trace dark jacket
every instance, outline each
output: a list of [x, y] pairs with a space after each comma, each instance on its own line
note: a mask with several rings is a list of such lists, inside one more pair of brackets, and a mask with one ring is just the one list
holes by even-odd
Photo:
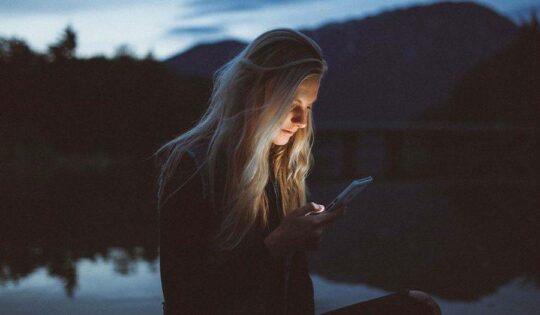
[[[160, 269], [166, 314], [314, 314], [313, 287], [308, 271], [306, 252], [300, 251], [284, 259], [276, 259], [271, 256], [263, 241], [266, 236], [279, 225], [281, 218], [280, 199], [273, 177], [266, 186], [270, 207], [269, 226], [265, 229], [257, 227], [252, 229], [235, 250], [225, 253], [215, 251], [209, 245], [208, 236], [219, 228], [221, 217], [210, 202], [208, 186], [208, 175], [205, 160], [206, 148], [204, 144], [190, 150], [181, 160], [179, 169], [165, 191], [167, 195], [186, 182], [160, 209]], [[219, 188], [223, 186], [225, 173], [221, 166], [216, 175], [216, 200], [220, 200]]]

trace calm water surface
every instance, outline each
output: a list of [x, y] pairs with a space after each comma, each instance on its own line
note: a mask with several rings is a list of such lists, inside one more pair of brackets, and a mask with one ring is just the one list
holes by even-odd
[[[310, 267], [314, 284], [317, 313], [356, 302], [378, 297], [406, 287], [429, 292], [439, 302], [445, 314], [540, 314], [540, 216], [538, 210], [538, 182], [531, 180], [472, 179], [466, 180], [380, 180], [364, 191], [347, 211], [346, 217], [335, 223], [325, 236], [319, 250], [310, 254]], [[65, 174], [31, 186], [16, 182], [0, 191], [5, 207], [2, 211], [0, 259], [0, 314], [161, 314], [161, 290], [153, 200], [152, 181], [145, 177], [137, 179], [128, 172], [70, 176]], [[314, 201], [327, 202], [346, 185], [349, 181], [318, 181], [311, 184]]]

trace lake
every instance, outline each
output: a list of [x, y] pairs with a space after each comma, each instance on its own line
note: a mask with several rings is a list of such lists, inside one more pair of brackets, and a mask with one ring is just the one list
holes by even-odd
[[[422, 290], [432, 295], [441, 306], [444, 314], [540, 314], [540, 213], [538, 209], [538, 180], [530, 179], [482, 178], [393, 179], [376, 177], [375, 182], [356, 198], [344, 217], [329, 229], [318, 250], [310, 253], [310, 270], [314, 286], [317, 313], [360, 301], [378, 297], [405, 288]], [[161, 314], [162, 293], [160, 284], [153, 180], [148, 172], [137, 172], [137, 167], [113, 168], [104, 172], [60, 172], [43, 176], [4, 180], [0, 192], [3, 203], [0, 226], [0, 314]], [[326, 203], [349, 183], [345, 180], [318, 180], [310, 182], [313, 201]]]

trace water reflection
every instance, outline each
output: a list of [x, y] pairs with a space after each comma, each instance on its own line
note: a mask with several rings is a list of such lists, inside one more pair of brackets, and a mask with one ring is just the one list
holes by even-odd
[[[529, 284], [521, 278], [516, 278], [500, 287], [496, 292], [477, 301], [456, 301], [443, 299], [435, 295], [432, 295], [440, 306], [444, 315], [483, 314], [497, 315], [508, 314], [512, 314], [531, 315], [540, 313], [540, 292], [533, 286]], [[313, 282], [316, 288], [315, 292], [316, 310], [316, 314], [318, 314], [344, 306], [389, 294], [391, 292], [361, 284], [345, 284], [325, 279], [317, 275], [312, 275]]]
[[[46, 267], [41, 267], [17, 283], [8, 283], [0, 288], [0, 313], [5, 314], [128, 314], [161, 314], [161, 291], [157, 261], [149, 263], [140, 258], [131, 260], [130, 265], [131, 272], [129, 276], [117, 274], [115, 263], [111, 260], [100, 257], [93, 260], [84, 258], [77, 262], [77, 289], [73, 297], [68, 297], [57, 279], [51, 277]], [[110, 252], [111, 256], [122, 255], [123, 250], [114, 248]]]
[[[129, 276], [119, 276], [114, 269], [114, 264], [99, 257], [94, 261], [83, 259], [78, 263], [79, 277], [79, 288], [73, 298], [68, 298], [56, 279], [50, 277], [44, 268], [39, 268], [16, 284], [12, 283], [4, 284], [0, 291], [0, 310], [4, 313], [13, 315], [24, 314], [28, 315], [39, 314], [101, 314], [105, 315], [136, 314], [162, 314], [160, 306], [162, 301], [157, 262], [150, 264], [141, 260], [132, 261], [134, 273]], [[537, 314], [540, 309], [540, 292], [522, 278], [516, 278], [500, 287], [496, 292], [475, 302], [456, 301], [443, 299], [435, 295], [434, 297], [447, 315], [458, 314]], [[363, 284], [346, 284], [326, 279], [316, 274], [312, 274], [315, 291], [315, 308], [316, 314], [357, 302], [379, 297], [389, 293], [389, 291]]]
[[[534, 179], [514, 179], [412, 180], [387, 180], [380, 178], [359, 196], [348, 210], [345, 219], [338, 221], [326, 235], [320, 249], [310, 254], [310, 265], [316, 287], [318, 306], [337, 307], [343, 301], [338, 294], [323, 298], [324, 283], [355, 288], [354, 301], [363, 300], [403, 288], [415, 288], [431, 293], [447, 305], [466, 307], [473, 300], [478, 306], [488, 295], [501, 294], [500, 288], [511, 285], [510, 294], [522, 294], [515, 278], [529, 284], [525, 293], [536, 299], [540, 296], [540, 251], [540, 213], [538, 209], [538, 181]], [[88, 308], [99, 299], [112, 299], [111, 309], [140, 313], [133, 306], [144, 302], [149, 313], [160, 313], [161, 291], [157, 266], [158, 250], [153, 183], [150, 171], [146, 166], [138, 165], [124, 168], [114, 167], [103, 173], [57, 174], [42, 181], [23, 182], [13, 178], [12, 185], [1, 187], [0, 196], [4, 203], [0, 225], [0, 300], [4, 310], [10, 309], [8, 305], [17, 305], [18, 309], [29, 299], [48, 300], [53, 291], [61, 313], [87, 303]], [[318, 181], [310, 182], [314, 201], [327, 202], [349, 182], [345, 181]], [[46, 280], [55, 284], [40, 288]], [[59, 294], [53, 287], [62, 289], [63, 299]], [[141, 298], [126, 298], [123, 294], [134, 295]], [[513, 301], [509, 294], [505, 300]]]
[[[538, 211], [538, 183], [534, 181], [498, 181], [484, 180], [397, 182], [373, 184], [347, 213], [347, 219], [336, 222], [319, 251], [313, 254], [312, 265], [317, 272], [326, 277], [337, 281], [353, 283], [364, 283], [391, 291], [406, 288], [418, 288], [438, 295], [447, 299], [466, 301], [475, 300], [492, 293], [515, 277], [523, 277], [540, 287], [539, 275], [540, 257], [538, 250], [540, 238], [540, 215]], [[343, 184], [328, 184], [317, 185], [317, 194], [327, 201], [332, 197], [331, 191], [338, 191]]]
[[[0, 243], [0, 283], [17, 282], [41, 267], [46, 269], [49, 277], [59, 279], [63, 284], [67, 295], [72, 297], [77, 288], [78, 262], [84, 259], [95, 261], [101, 257], [113, 263], [117, 272], [126, 275], [130, 273], [132, 262], [141, 259], [150, 263], [158, 258], [158, 243], [157, 226], [152, 194], [153, 181], [148, 170], [139, 165], [127, 167], [112, 167], [106, 172], [63, 173], [51, 174], [44, 178], [13, 178], [10, 185], [3, 186], [0, 191], [0, 198], [3, 202]], [[121, 251], [111, 251], [111, 248], [121, 248]]]

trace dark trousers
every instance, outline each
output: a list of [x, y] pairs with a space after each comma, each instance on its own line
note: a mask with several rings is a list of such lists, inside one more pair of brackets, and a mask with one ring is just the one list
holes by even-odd
[[323, 315], [347, 315], [351, 314], [366, 315], [385, 315], [389, 314], [410, 315], [440, 315], [441, 311], [439, 306], [432, 297], [423, 292], [419, 291], [411, 290], [391, 294], [377, 298], [354, 304], [341, 308], [324, 313]]
[[[432, 297], [421, 291], [410, 290], [391, 294], [351, 305], [324, 313], [323, 315], [409, 315], [438, 315], [442, 314], [439, 306]], [[169, 314], [163, 301], [163, 314]]]

